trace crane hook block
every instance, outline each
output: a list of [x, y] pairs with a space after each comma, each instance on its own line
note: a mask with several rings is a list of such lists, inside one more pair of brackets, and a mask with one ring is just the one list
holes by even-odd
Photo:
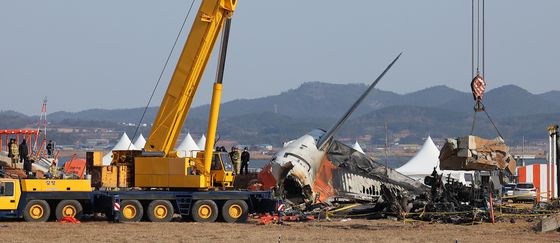
[[483, 77], [478, 74], [473, 78], [473, 79], [471, 83], [471, 88], [473, 96], [473, 99], [476, 101], [481, 101], [483, 97], [485, 90], [486, 86], [486, 82], [484, 81]]

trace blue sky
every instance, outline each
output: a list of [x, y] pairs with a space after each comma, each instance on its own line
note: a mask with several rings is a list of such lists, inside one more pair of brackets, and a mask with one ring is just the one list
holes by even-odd
[[[242, 98], [253, 98], [275, 94], [296, 87], [307, 81], [322, 81], [336, 83], [368, 83], [377, 76], [394, 56], [403, 51], [404, 55], [380, 84], [379, 88], [400, 93], [406, 93], [437, 85], [444, 85], [467, 92], [471, 76], [471, 0], [404, 0], [382, 1], [360, 0], [339, 1], [329, 0], [291, 0], [277, 1], [255, 0], [239, 0], [238, 8], [234, 15], [224, 87], [224, 101]], [[30, 114], [39, 113], [42, 97], [47, 96], [49, 100], [49, 111], [78, 111], [93, 108], [124, 108], [145, 106], [189, 6], [192, 0], [124, 0], [116, 1], [26, 0], [28, 1], [0, 1], [0, 88], [14, 92], [4, 92], [0, 97], [0, 110], [14, 110]], [[491, 0], [486, 3], [486, 78], [489, 89], [508, 84], [515, 84], [535, 93], [559, 89], [560, 29], [560, 1], [550, 0], [525, 1], [521, 0]], [[217, 61], [213, 58], [209, 64], [194, 105], [208, 104]], [[165, 74], [152, 106], [158, 105], [173, 69], [173, 64]], [[181, 40], [186, 38], [190, 25], [188, 24]]]

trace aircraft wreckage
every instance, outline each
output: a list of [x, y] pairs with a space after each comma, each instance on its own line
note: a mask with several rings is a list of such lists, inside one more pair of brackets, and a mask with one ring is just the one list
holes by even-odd
[[270, 163], [264, 167], [259, 177], [264, 189], [273, 189], [277, 197], [284, 198], [293, 204], [301, 204], [310, 205], [318, 203], [327, 203], [342, 200], [357, 200], [375, 202], [381, 198], [383, 187], [402, 193], [417, 195], [428, 190], [423, 184], [380, 164], [363, 154], [340, 142], [333, 139], [336, 133], [355, 110], [397, 60], [401, 56], [399, 54], [338, 121], [328, 131], [317, 129], [297, 139], [289, 142], [272, 158]]

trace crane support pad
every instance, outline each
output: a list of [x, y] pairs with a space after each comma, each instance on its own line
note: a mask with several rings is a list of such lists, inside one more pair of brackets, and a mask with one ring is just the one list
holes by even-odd
[[484, 170], [486, 171], [499, 169], [502, 170], [506, 170], [512, 174], [514, 174], [516, 166], [515, 161], [509, 152], [509, 148], [501, 138], [490, 139], [485, 139], [475, 136], [465, 136], [467, 137], [451, 138], [446, 139], [446, 142], [442, 148], [439, 157], [441, 170]]

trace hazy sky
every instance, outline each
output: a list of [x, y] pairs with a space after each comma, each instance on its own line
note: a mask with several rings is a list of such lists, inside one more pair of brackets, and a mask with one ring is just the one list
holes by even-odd
[[[322, 81], [336, 83], [370, 83], [395, 55], [404, 50], [404, 55], [380, 84], [381, 89], [404, 93], [442, 84], [463, 91], [468, 90], [471, 77], [471, 0], [400, 0], [384, 1], [362, 0], [288, 0], [278, 1], [256, 0], [240, 0], [233, 21], [225, 79], [224, 101], [240, 98], [252, 98], [276, 94], [295, 87], [306, 81]], [[30, 114], [39, 113], [42, 97], [49, 96], [49, 112], [64, 110], [77, 111], [92, 108], [124, 108], [145, 106], [191, 1], [187, 0], [99, 0], [93, 1], [65, 0], [0, 0], [0, 94], [0, 110], [10, 109]], [[560, 63], [560, 0], [489, 0], [486, 4], [486, 78], [489, 89], [508, 84], [515, 84], [536, 93], [559, 89]], [[215, 71], [215, 60], [211, 60], [197, 96], [196, 105], [208, 103]], [[174, 63], [167, 71], [152, 105], [158, 105], [174, 67]], [[196, 0], [193, 16], [201, 0]], [[182, 41], [191, 27], [188, 23]]]

